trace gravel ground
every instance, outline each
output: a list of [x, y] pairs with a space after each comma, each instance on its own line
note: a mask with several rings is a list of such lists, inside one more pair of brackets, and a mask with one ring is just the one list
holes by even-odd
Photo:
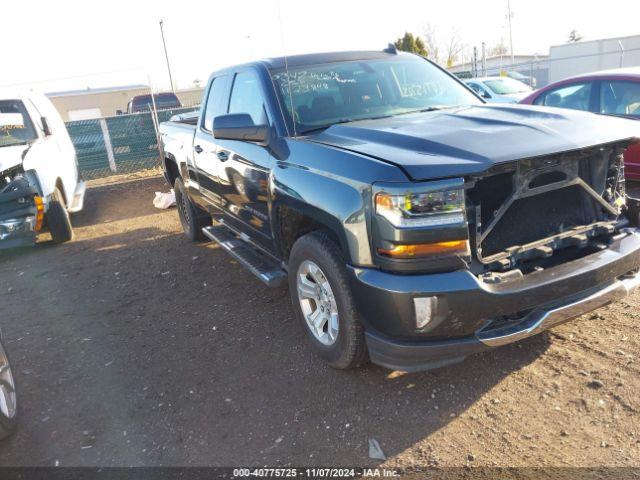
[[[0, 320], [13, 363], [20, 396], [21, 416], [18, 433], [0, 445], [0, 465], [123, 466], [209, 465], [440, 466], [640, 466], [639, 294], [525, 341], [467, 359], [464, 363], [432, 372], [404, 375], [373, 366], [350, 372], [333, 371], [311, 354], [291, 310], [287, 290], [266, 288], [215, 246], [189, 243], [181, 232], [176, 210], [160, 211], [152, 207], [153, 192], [167, 189], [158, 176], [91, 186], [83, 212], [73, 217], [77, 239], [65, 245], [53, 246], [44, 239], [36, 248], [0, 254], [0, 301], [4, 315]], [[369, 458], [369, 439], [377, 439], [387, 458], [385, 462]]]

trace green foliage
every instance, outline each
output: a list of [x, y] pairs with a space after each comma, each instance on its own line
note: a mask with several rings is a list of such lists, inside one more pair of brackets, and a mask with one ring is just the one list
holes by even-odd
[[409, 32], [405, 32], [404, 36], [399, 38], [394, 43], [395, 47], [400, 50], [413, 53], [427, 57], [429, 54], [424, 42], [420, 37], [416, 36]]

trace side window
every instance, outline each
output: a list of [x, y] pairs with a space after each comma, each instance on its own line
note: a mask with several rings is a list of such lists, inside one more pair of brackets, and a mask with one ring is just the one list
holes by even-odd
[[212, 83], [208, 94], [203, 123], [202, 128], [210, 132], [213, 132], [213, 119], [218, 116], [227, 114], [229, 76], [224, 75], [215, 78]]
[[543, 93], [535, 98], [532, 103], [535, 105], [545, 105], [546, 93]]
[[229, 106], [229, 113], [245, 113], [250, 115], [255, 125], [265, 125], [268, 121], [265, 111], [264, 102], [258, 78], [254, 72], [247, 71], [236, 74], [234, 81]]
[[601, 83], [600, 104], [600, 113], [606, 114], [625, 115], [640, 117], [640, 83], [624, 81], [604, 81]]
[[481, 96], [485, 96], [485, 93], [480, 86], [474, 83], [470, 83], [467, 85], [479, 95]]
[[537, 105], [541, 105], [562, 108], [589, 111], [592, 88], [592, 82], [583, 82], [560, 87], [556, 89], [548, 91], [534, 102]]

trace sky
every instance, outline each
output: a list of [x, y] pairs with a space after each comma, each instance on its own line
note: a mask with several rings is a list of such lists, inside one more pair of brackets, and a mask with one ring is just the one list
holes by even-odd
[[[507, 0], [434, 0], [386, 0], [325, 0], [312, 2], [301, 0], [153, 0], [83, 0], [5, 0], [2, 8], [3, 18], [0, 39], [4, 45], [0, 71], [0, 86], [30, 86], [45, 92], [135, 84], [151, 84], [157, 91], [170, 87], [158, 21], [163, 20], [170, 64], [176, 88], [189, 88], [196, 79], [205, 82], [211, 71], [218, 68], [264, 57], [327, 51], [358, 50], [380, 50], [407, 31], [420, 35], [430, 24], [443, 44], [456, 33], [467, 47], [464, 54], [471, 55], [473, 45], [496, 45], [502, 37], [508, 46]], [[549, 46], [565, 43], [571, 30], [576, 29], [586, 40], [640, 34], [640, 0], [592, 0], [511, 0], [514, 54], [548, 54]]]

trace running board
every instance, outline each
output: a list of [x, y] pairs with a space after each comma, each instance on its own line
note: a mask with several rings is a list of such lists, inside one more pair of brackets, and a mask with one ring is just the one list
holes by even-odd
[[218, 244], [240, 263], [269, 287], [278, 287], [286, 283], [287, 278], [287, 274], [277, 262], [259, 251], [247, 242], [239, 237], [227, 227], [223, 225], [216, 225], [202, 228], [203, 234], [210, 239]]

